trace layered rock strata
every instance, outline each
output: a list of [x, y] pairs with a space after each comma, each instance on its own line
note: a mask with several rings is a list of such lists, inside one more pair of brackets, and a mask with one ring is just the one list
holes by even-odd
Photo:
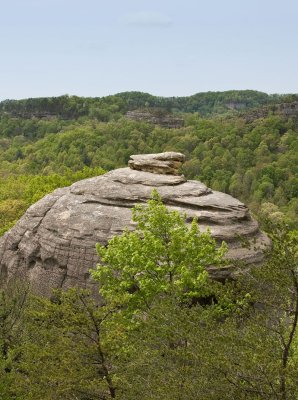
[[177, 129], [183, 127], [184, 125], [184, 121], [182, 118], [178, 118], [171, 115], [159, 115], [153, 112], [147, 111], [133, 110], [135, 111], [129, 111], [126, 113], [126, 117], [131, 120], [148, 122], [149, 123], [162, 126], [162, 127], [171, 129], [173, 128]]
[[179, 175], [179, 169], [182, 165], [185, 160], [185, 156], [183, 154], [174, 152], [166, 152], [164, 153], [154, 154], [136, 155], [132, 155], [128, 163], [129, 167], [133, 169], [158, 174]]
[[[97, 290], [90, 278], [89, 270], [97, 264], [98, 258], [95, 248], [96, 243], [106, 244], [113, 236], [121, 234], [126, 226], [133, 231], [135, 225], [132, 221], [131, 207], [139, 203], [145, 203], [151, 196], [152, 190], [156, 189], [169, 209], [186, 213], [189, 222], [196, 216], [202, 231], [209, 229], [213, 237], [219, 242], [226, 241], [229, 247], [228, 257], [242, 261], [247, 264], [258, 263], [263, 259], [262, 249], [269, 245], [268, 238], [259, 230], [258, 223], [251, 217], [247, 208], [244, 204], [229, 195], [212, 190], [199, 181], [186, 181], [183, 176], [177, 175], [180, 164], [185, 157], [179, 153], [162, 153], [158, 155], [132, 156], [128, 168], [122, 168], [109, 172], [104, 175], [79, 181], [68, 187], [58, 189], [31, 206], [17, 224], [0, 239], [0, 265], [2, 278], [8, 279], [18, 274], [28, 277], [37, 293], [49, 296], [52, 288], [65, 288], [76, 286]], [[210, 273], [219, 280], [227, 277], [236, 272], [232, 266], [219, 269], [210, 268]], [[243, 247], [241, 237], [254, 245], [250, 248]], [[169, 174], [168, 168], [174, 173]]]

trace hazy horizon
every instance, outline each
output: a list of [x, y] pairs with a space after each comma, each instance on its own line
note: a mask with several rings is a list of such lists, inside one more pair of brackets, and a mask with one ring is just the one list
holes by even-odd
[[161, 1], [129, 0], [112, 0], [108, 3], [101, 0], [13, 0], [3, 3], [0, 18], [0, 37], [2, 61], [0, 65], [0, 100], [58, 96], [65, 94], [88, 97], [100, 97], [128, 91], [138, 91], [164, 97], [180, 97], [208, 91], [255, 90], [271, 94], [298, 93], [298, 55], [295, 50], [298, 42], [298, 27], [296, 22], [298, 3], [293, 0], [278, 1], [272, 0], [241, 2], [234, 0], [211, 0], [207, 3], [199, 0], [165, 0]]

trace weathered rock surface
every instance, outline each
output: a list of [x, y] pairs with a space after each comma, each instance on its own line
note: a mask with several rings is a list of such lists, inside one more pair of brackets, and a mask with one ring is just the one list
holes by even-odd
[[[52, 288], [67, 288], [73, 286], [96, 288], [90, 280], [89, 269], [95, 266], [98, 261], [95, 246], [97, 242], [104, 244], [115, 235], [121, 234], [124, 228], [134, 229], [134, 224], [131, 219], [131, 209], [135, 204], [146, 202], [150, 197], [153, 189], [157, 189], [163, 200], [170, 210], [177, 210], [187, 214], [189, 222], [197, 216], [202, 232], [209, 228], [213, 237], [220, 242], [225, 239], [229, 246], [228, 256], [243, 261], [248, 264], [261, 262], [263, 256], [262, 249], [269, 244], [268, 238], [259, 230], [258, 223], [252, 219], [246, 206], [242, 203], [229, 195], [211, 190], [199, 181], [186, 181], [183, 176], [162, 174], [147, 172], [147, 160], [153, 160], [151, 156], [132, 157], [134, 163], [146, 160], [145, 164], [138, 166], [146, 171], [127, 168], [121, 168], [100, 176], [79, 181], [69, 187], [58, 189], [31, 206], [17, 224], [0, 239], [0, 265], [2, 277], [7, 279], [19, 273], [26, 275], [30, 280], [34, 289], [40, 294], [50, 295]], [[210, 269], [210, 273], [218, 278], [223, 278], [235, 273], [231, 266], [220, 269]], [[154, 156], [154, 160], [167, 163], [170, 157], [177, 163], [182, 155], [163, 153], [159, 156]], [[253, 248], [243, 248], [240, 236], [253, 243]]]
[[155, 154], [135, 155], [131, 156], [128, 164], [130, 168], [143, 171], [153, 173], [160, 174], [179, 175], [179, 169], [182, 165], [185, 160], [185, 156], [183, 154], [174, 152], [166, 152], [164, 153]]
[[152, 111], [147, 111], [136, 110], [132, 111], [128, 111], [125, 116], [129, 119], [137, 121], [142, 121], [162, 126], [163, 127], [171, 129], [172, 128], [180, 128], [184, 126], [184, 121], [182, 118], [178, 118], [171, 115], [164, 115], [160, 114], [160, 115], [157, 114]]
[[247, 121], [247, 122], [251, 122], [257, 119], [263, 118], [267, 118], [270, 114], [277, 115], [280, 117], [285, 119], [292, 118], [297, 121], [298, 117], [298, 101], [294, 101], [286, 103], [274, 104], [256, 108], [249, 111], [245, 111], [239, 115]]

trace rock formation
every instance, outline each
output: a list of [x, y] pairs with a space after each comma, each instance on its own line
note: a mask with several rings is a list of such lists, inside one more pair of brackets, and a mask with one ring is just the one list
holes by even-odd
[[267, 118], [270, 114], [279, 116], [284, 119], [293, 118], [296, 122], [298, 119], [298, 101], [291, 101], [293, 102], [275, 104], [267, 105], [262, 107], [258, 107], [254, 109], [246, 111], [240, 113], [239, 116], [246, 120], [245, 121], [250, 123], [258, 119], [263, 118]]
[[179, 175], [179, 169], [182, 165], [185, 160], [185, 156], [183, 154], [174, 152], [166, 152], [164, 153], [153, 154], [137, 155], [133, 155], [130, 157], [131, 159], [128, 164], [130, 168], [137, 170], [159, 174]]
[[[229, 195], [211, 190], [199, 181], [188, 181], [177, 172], [184, 158], [182, 154], [169, 152], [153, 155], [132, 156], [128, 168], [122, 168], [109, 172], [104, 175], [79, 181], [68, 187], [58, 189], [31, 206], [17, 224], [0, 239], [0, 265], [2, 278], [8, 279], [18, 273], [26, 275], [31, 282], [34, 290], [43, 295], [50, 295], [52, 288], [67, 288], [73, 286], [96, 288], [89, 277], [89, 269], [95, 266], [98, 261], [95, 246], [97, 242], [104, 244], [115, 235], [121, 234], [124, 228], [134, 229], [134, 224], [131, 219], [131, 208], [138, 203], [145, 203], [150, 197], [153, 189], [157, 190], [165, 203], [170, 210], [177, 210], [187, 214], [188, 221], [197, 216], [202, 232], [209, 228], [213, 237], [219, 242], [225, 240], [229, 247], [228, 257], [243, 261], [248, 264], [260, 262], [263, 257], [262, 248], [268, 246], [269, 240], [259, 229], [258, 224], [250, 215], [246, 206]], [[234, 273], [233, 266], [218, 269], [210, 267], [210, 273], [218, 279], [227, 277]], [[240, 236], [253, 243], [253, 248], [242, 247]]]
[[126, 114], [126, 118], [137, 121], [142, 121], [162, 126], [163, 127], [171, 129], [172, 128], [180, 128], [184, 126], [184, 121], [182, 118], [178, 118], [171, 115], [164, 115], [161, 113], [157, 113], [153, 110], [147, 111], [135, 110], [133, 111], [128, 111]]

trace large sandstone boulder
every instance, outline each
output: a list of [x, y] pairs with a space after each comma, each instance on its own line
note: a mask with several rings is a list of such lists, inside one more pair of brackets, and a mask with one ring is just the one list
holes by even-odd
[[[66, 288], [74, 286], [87, 287], [96, 290], [90, 278], [89, 270], [99, 261], [94, 245], [98, 242], [104, 244], [115, 235], [121, 234], [124, 228], [134, 229], [134, 224], [131, 219], [131, 208], [138, 203], [145, 203], [150, 197], [153, 189], [157, 190], [170, 210], [177, 210], [187, 214], [190, 221], [197, 216], [202, 232], [209, 228], [213, 237], [219, 242], [226, 241], [229, 247], [228, 257], [242, 261], [247, 264], [258, 263], [263, 259], [262, 249], [269, 244], [268, 238], [259, 230], [258, 223], [251, 217], [247, 208], [244, 204], [229, 195], [214, 191], [197, 181], [186, 181], [183, 176], [177, 175], [179, 166], [185, 157], [179, 153], [163, 153], [159, 155], [133, 156], [130, 164], [131, 168], [122, 168], [109, 172], [104, 175], [79, 181], [68, 187], [58, 189], [31, 206], [17, 224], [0, 239], [0, 265], [2, 278], [8, 279], [18, 274], [27, 276], [36, 292], [48, 296], [53, 288]], [[210, 273], [218, 279], [228, 277], [236, 271], [233, 266], [218, 269], [210, 268]], [[241, 237], [254, 244], [251, 248], [243, 247]], [[173, 174], [169, 175], [169, 167]], [[165, 167], [160, 167], [164, 161]]]

